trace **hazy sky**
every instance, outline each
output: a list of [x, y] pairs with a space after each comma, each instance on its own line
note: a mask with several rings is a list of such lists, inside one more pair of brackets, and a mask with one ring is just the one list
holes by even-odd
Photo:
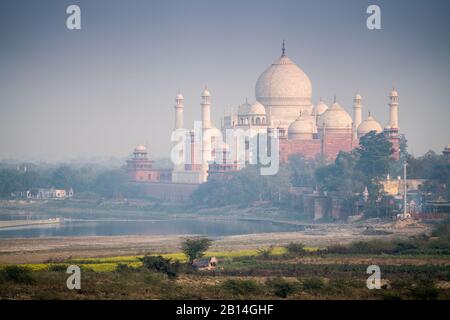
[[[150, 1], [39, 1], [3, 0], [0, 5], [0, 158], [46, 159], [51, 160], [85, 157], [127, 156], [137, 143], [147, 143], [152, 157], [167, 157], [170, 149], [170, 135], [174, 122], [174, 96], [180, 89], [185, 98], [185, 123], [190, 126], [195, 119], [200, 119], [200, 95], [205, 83], [211, 92], [213, 121], [218, 125], [225, 108], [235, 107], [247, 98], [254, 101], [254, 86], [258, 77], [281, 53], [281, 41], [286, 40], [287, 53], [308, 75], [312, 82], [314, 104], [321, 96], [329, 104], [335, 94], [342, 105], [351, 113], [352, 96], [358, 91], [363, 97], [365, 118], [369, 109], [384, 127], [388, 120], [388, 95], [393, 85], [400, 93], [400, 131], [406, 134], [411, 152], [418, 156], [430, 149], [440, 152], [450, 141], [450, 18], [450, 1], [365, 1], [361, 0], [299, 1], [228, 0], [224, 1]], [[81, 8], [82, 30], [72, 32], [66, 28], [66, 7], [77, 3]], [[382, 30], [369, 31], [366, 26], [368, 4], [379, 4], [382, 15]]]

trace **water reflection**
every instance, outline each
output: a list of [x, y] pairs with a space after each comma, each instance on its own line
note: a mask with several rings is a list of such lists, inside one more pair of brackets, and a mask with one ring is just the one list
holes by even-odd
[[168, 234], [183, 235], [198, 234], [212, 237], [219, 236], [247, 234], [274, 232], [299, 231], [303, 230], [303, 226], [298, 226], [267, 221], [220, 220], [196, 220], [198, 219], [184, 220], [179, 219], [175, 220], [150, 221], [148, 220], [115, 220], [65, 221], [57, 225], [40, 225], [7, 229], [0, 229], [0, 238], [35, 237], [62, 237], [85, 236], [104, 236], [127, 235], [170, 235]]

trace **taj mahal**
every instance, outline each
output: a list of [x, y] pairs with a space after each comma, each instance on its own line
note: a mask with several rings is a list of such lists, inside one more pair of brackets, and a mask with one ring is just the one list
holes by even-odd
[[[286, 53], [284, 40], [280, 56], [257, 79], [255, 87], [255, 99], [253, 103], [246, 101], [238, 107], [236, 111], [231, 111], [224, 115], [219, 128], [214, 125], [211, 119], [212, 105], [212, 96], [206, 86], [202, 93], [200, 106], [202, 118], [198, 130], [185, 128], [184, 113], [185, 108], [183, 95], [179, 92], [176, 96], [174, 110], [174, 132], [183, 138], [178, 147], [173, 150], [182, 161], [175, 163], [172, 172], [152, 169], [152, 161], [147, 158], [147, 151], [144, 145], [139, 145], [135, 148], [133, 158], [127, 161], [130, 180], [138, 182], [168, 182], [178, 184], [199, 184], [207, 181], [208, 177], [242, 169], [248, 161], [251, 151], [247, 150], [244, 161], [238, 161], [237, 157], [230, 156], [230, 141], [218, 143], [217, 135], [226, 136], [225, 131], [242, 130], [250, 130], [253, 136], [264, 135], [270, 137], [277, 136], [279, 143], [279, 159], [281, 163], [289, 161], [289, 157], [297, 155], [307, 159], [322, 159], [327, 162], [333, 162], [340, 151], [348, 152], [358, 146], [360, 138], [372, 131], [385, 134], [393, 147], [392, 157], [399, 159], [399, 134], [398, 117], [399, 95], [395, 89], [391, 90], [386, 110], [389, 114], [389, 122], [383, 127], [369, 112], [367, 118], [363, 119], [363, 97], [358, 93], [354, 96], [352, 105], [353, 118], [335, 98], [329, 107], [321, 98], [315, 105], [312, 100], [312, 84], [308, 76]], [[245, 147], [248, 149], [248, 140]]]

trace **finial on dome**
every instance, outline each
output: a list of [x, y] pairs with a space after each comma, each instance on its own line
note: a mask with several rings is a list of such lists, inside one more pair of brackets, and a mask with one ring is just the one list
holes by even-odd
[[285, 41], [283, 38], [282, 47], [282, 56], [285, 56]]
[[368, 113], [368, 117], [371, 117], [371, 111], [369, 109]]
[[337, 102], [336, 95], [334, 95], [334, 103], [336, 103]]

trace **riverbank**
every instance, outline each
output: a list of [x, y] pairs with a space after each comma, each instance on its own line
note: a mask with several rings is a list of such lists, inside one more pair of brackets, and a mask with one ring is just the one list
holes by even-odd
[[[106, 257], [113, 256], [137, 255], [149, 253], [170, 253], [179, 252], [182, 240], [188, 236], [178, 235], [166, 235], [162, 236], [110, 236], [43, 238], [26, 238], [0, 239], [0, 263], [40, 263], [51, 260], [56, 261], [74, 258]], [[430, 232], [430, 226], [422, 223], [399, 227], [394, 224], [376, 220], [350, 224], [315, 224], [313, 228], [308, 228], [303, 231], [293, 232], [280, 232], [227, 236], [216, 238], [211, 249], [213, 251], [234, 251], [250, 249], [257, 249], [272, 246], [282, 246], [292, 242], [301, 242], [310, 247], [325, 247], [332, 244], [345, 244], [355, 241], [367, 241], [377, 239], [405, 239], [412, 236]]]

